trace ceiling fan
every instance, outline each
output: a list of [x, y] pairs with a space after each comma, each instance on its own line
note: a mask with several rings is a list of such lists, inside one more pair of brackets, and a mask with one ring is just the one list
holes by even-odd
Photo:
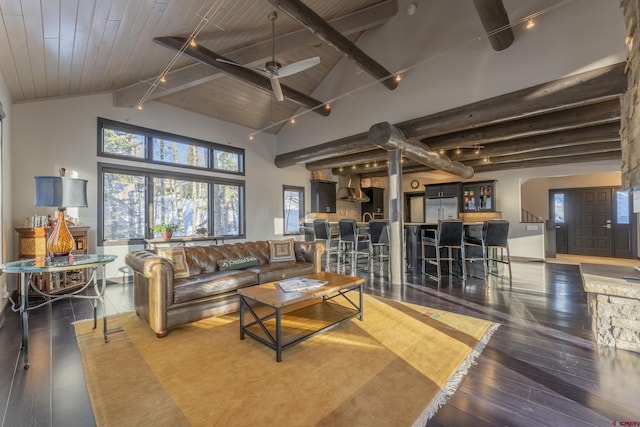
[[278, 16], [276, 11], [272, 11], [266, 16], [272, 24], [272, 57], [271, 61], [267, 61], [263, 67], [251, 67], [222, 59], [218, 57], [217, 61], [227, 63], [260, 72], [265, 74], [269, 77], [274, 95], [278, 102], [284, 100], [282, 89], [278, 79], [284, 77], [286, 77], [305, 70], [320, 63], [320, 59], [318, 56], [298, 61], [288, 65], [283, 66], [275, 59], [275, 22]]

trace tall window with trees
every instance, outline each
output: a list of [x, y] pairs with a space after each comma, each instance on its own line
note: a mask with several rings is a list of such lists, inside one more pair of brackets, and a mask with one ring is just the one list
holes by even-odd
[[302, 224], [304, 220], [304, 188], [284, 185], [283, 188], [283, 212], [284, 234], [302, 234]]
[[99, 119], [99, 151], [102, 156], [123, 158], [140, 162], [171, 164], [173, 168], [151, 169], [135, 166], [98, 163], [100, 211], [99, 215], [98, 244], [130, 244], [141, 243], [146, 239], [155, 237], [151, 227], [163, 223], [177, 226], [175, 236], [192, 236], [204, 230], [211, 236], [244, 237], [245, 222], [244, 203], [244, 181], [210, 176], [208, 172], [194, 173], [196, 169], [235, 174], [244, 173], [244, 151], [236, 148], [230, 149], [213, 144], [101, 119]]

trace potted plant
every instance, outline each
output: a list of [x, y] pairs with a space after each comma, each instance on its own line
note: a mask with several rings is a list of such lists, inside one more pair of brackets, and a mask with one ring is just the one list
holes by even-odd
[[166, 240], [171, 239], [172, 235], [178, 228], [179, 227], [175, 224], [168, 224], [164, 222], [160, 223], [162, 224], [157, 224], [152, 227], [152, 228], [155, 233], [159, 233], [163, 236], [161, 237]]

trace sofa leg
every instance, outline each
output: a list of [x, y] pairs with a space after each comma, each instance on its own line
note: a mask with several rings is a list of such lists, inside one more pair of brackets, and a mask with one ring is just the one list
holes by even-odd
[[157, 338], [163, 338], [167, 336], [168, 334], [168, 330], [164, 330], [166, 331], [158, 332], [156, 334]]

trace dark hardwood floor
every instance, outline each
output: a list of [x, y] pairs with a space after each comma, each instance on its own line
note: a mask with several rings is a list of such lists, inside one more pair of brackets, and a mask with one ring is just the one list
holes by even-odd
[[[459, 388], [429, 423], [430, 426], [603, 426], [619, 425], [624, 421], [640, 422], [640, 354], [598, 346], [592, 340], [591, 323], [578, 265], [513, 262], [514, 279], [511, 288], [508, 281], [493, 278], [487, 286], [480, 279], [469, 279], [464, 287], [457, 279], [438, 288], [434, 282], [420, 277], [408, 277], [408, 285], [402, 287], [392, 286], [376, 274], [358, 273], [367, 279], [367, 292], [494, 321], [501, 324]], [[0, 415], [3, 426], [90, 426], [95, 424], [84, 381], [83, 371], [72, 322], [92, 317], [92, 309], [89, 301], [65, 300], [30, 312], [30, 369], [23, 370], [20, 354], [20, 322], [17, 314], [7, 312], [0, 333]], [[131, 284], [117, 281], [109, 284], [106, 297], [108, 315], [133, 310]]]

